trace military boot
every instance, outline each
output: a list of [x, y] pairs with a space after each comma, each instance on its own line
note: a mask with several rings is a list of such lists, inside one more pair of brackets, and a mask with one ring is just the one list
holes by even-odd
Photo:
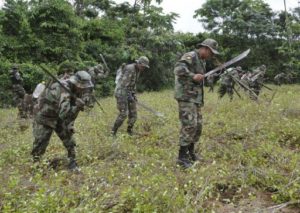
[[182, 168], [186, 169], [191, 167], [192, 165], [192, 164], [189, 159], [188, 150], [188, 146], [180, 146], [178, 159], [177, 160], [177, 164], [181, 166]]
[[115, 137], [117, 133], [118, 129], [117, 125], [115, 123], [114, 126], [112, 128], [111, 132], [111, 136]]
[[132, 132], [133, 126], [129, 126], [128, 125], [127, 130], [128, 135], [132, 136], [133, 134], [133, 130]]
[[192, 143], [188, 146], [189, 156], [190, 160], [193, 162], [202, 160], [203, 159], [199, 156], [197, 156], [194, 149], [195, 149], [195, 145], [196, 144]]
[[79, 168], [77, 163], [75, 159], [71, 158], [70, 159], [68, 166], [68, 169], [71, 171], [79, 171]]
[[71, 147], [69, 148], [68, 149], [68, 156], [69, 160], [68, 169], [72, 171], [79, 171], [79, 168], [77, 163], [75, 159], [76, 156], [75, 151], [75, 147]]

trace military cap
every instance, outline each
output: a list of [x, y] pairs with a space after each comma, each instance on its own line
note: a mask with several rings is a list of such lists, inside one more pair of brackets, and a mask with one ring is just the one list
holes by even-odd
[[89, 72], [83, 71], [79, 71], [77, 72], [69, 78], [69, 82], [70, 82], [74, 85], [79, 88], [90, 88], [94, 87], [93, 83], [92, 83], [90, 74], [87, 73]]
[[149, 59], [145, 56], [141, 56], [140, 58], [135, 61], [139, 64], [140, 64], [145, 67], [149, 68]]
[[199, 48], [203, 46], [208, 47], [213, 53], [214, 54], [219, 55], [217, 54], [221, 54], [216, 50], [218, 49], [218, 45], [217, 41], [216, 41], [213, 39], [208, 38], [206, 39], [201, 43], [197, 44], [197, 48]]

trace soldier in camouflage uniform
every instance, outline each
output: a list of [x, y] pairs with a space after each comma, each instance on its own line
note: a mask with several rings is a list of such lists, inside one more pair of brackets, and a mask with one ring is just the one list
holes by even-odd
[[214, 90], [214, 84], [216, 77], [217, 79], [218, 74], [214, 73], [214, 74], [208, 76], [206, 80], [207, 84], [209, 87], [209, 91], [207, 92], [213, 92]]
[[23, 85], [23, 80], [18, 70], [18, 67], [15, 63], [12, 67], [12, 69], [10, 72], [10, 77], [12, 84], [12, 88], [14, 95], [14, 100], [16, 104], [19, 111], [18, 116], [21, 118], [27, 118], [27, 116], [23, 100], [26, 93], [24, 88]]
[[128, 114], [128, 120], [127, 133], [132, 136], [132, 130], [137, 118], [136, 100], [137, 101], [135, 94], [136, 94], [136, 84], [141, 71], [145, 70], [145, 68], [149, 68], [149, 60], [146, 56], [142, 56], [134, 63], [126, 65], [124, 64], [119, 68], [117, 72], [115, 94], [116, 99], [117, 103], [117, 107], [119, 111], [119, 115], [116, 119], [111, 131], [112, 135], [116, 135], [118, 128], [122, 125]]
[[[106, 71], [102, 65], [103, 64], [98, 64], [98, 65], [91, 67], [86, 71], [90, 74], [93, 85], [96, 86], [97, 82], [98, 84], [100, 80], [104, 79], [108, 76], [109, 72], [107, 69]], [[94, 91], [93, 88], [91, 92], [90, 103], [88, 103], [88, 105], [90, 108], [94, 107], [95, 99]]]
[[48, 85], [39, 98], [39, 104], [33, 125], [33, 134], [35, 139], [33, 145], [32, 154], [34, 161], [39, 161], [40, 158], [45, 152], [52, 134], [54, 130], [63, 143], [68, 152], [69, 164], [69, 169], [73, 170], [78, 168], [75, 159], [75, 148], [76, 144], [73, 136], [74, 132], [74, 123], [79, 111], [83, 111], [86, 103], [87, 102], [86, 97], [88, 97], [92, 87], [91, 76], [85, 71], [80, 71], [65, 81], [61, 80], [61, 83], [72, 92], [72, 95], [65, 90], [60, 84], [56, 82]]
[[87, 70], [87, 72], [91, 75], [92, 81], [93, 84], [95, 85], [102, 79], [106, 78], [108, 76], [109, 72], [108, 70], [105, 70], [102, 64], [98, 64], [98, 65], [92, 67]]
[[235, 82], [234, 78], [235, 79], [239, 80], [240, 78], [240, 74], [242, 71], [241, 67], [239, 66], [235, 68], [230, 68], [225, 71], [225, 72], [221, 74], [220, 79], [220, 86], [218, 91], [219, 95], [219, 98], [221, 98], [227, 93], [232, 101], [233, 97]]
[[184, 168], [188, 168], [192, 166], [193, 162], [199, 159], [195, 152], [195, 143], [199, 142], [202, 130], [202, 121], [201, 108], [204, 104], [203, 99], [203, 83], [205, 71], [205, 61], [214, 55], [219, 54], [217, 50], [218, 44], [214, 39], [207, 39], [197, 45], [198, 49], [184, 54], [175, 65], [174, 71], [175, 75], [175, 99], [177, 100], [179, 108], [179, 118], [181, 123], [181, 127], [179, 141], [180, 148], [177, 163]]
[[286, 78], [286, 74], [282, 72], [278, 74], [274, 77], [275, 84], [279, 86], [281, 86], [281, 85]]
[[265, 65], [261, 65], [261, 66], [254, 70], [252, 75], [249, 79], [249, 88], [253, 90], [253, 92], [257, 95], [255, 96], [251, 91], [250, 94], [250, 98], [253, 100], [257, 100], [258, 95], [259, 96], [261, 89], [263, 85], [265, 72], [266, 72], [266, 67]]

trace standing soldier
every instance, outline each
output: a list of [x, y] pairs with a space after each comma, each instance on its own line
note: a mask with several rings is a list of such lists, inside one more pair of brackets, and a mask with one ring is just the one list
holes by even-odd
[[201, 108], [204, 104], [203, 99], [203, 84], [205, 69], [205, 60], [212, 58], [215, 54], [219, 54], [217, 50], [218, 44], [214, 39], [207, 39], [198, 45], [196, 50], [186, 53], [181, 57], [175, 65], [174, 71], [175, 75], [175, 99], [177, 100], [179, 108], [179, 118], [181, 123], [181, 127], [179, 141], [180, 148], [177, 163], [184, 168], [188, 168], [192, 166], [192, 163], [199, 159], [194, 150], [195, 148], [195, 143], [199, 142], [202, 130], [202, 121]]
[[253, 74], [252, 75], [249, 79], [249, 84], [250, 90], [251, 88], [256, 95], [255, 97], [251, 91], [250, 93], [250, 98], [253, 100], [257, 100], [258, 95], [259, 96], [261, 89], [263, 85], [264, 80], [264, 76], [266, 72], [266, 67], [265, 65], [261, 65], [261, 66], [254, 70]]
[[124, 64], [118, 69], [117, 73], [116, 82], [115, 95], [117, 103], [117, 107], [119, 111], [119, 115], [116, 119], [111, 131], [112, 135], [116, 135], [118, 129], [122, 124], [126, 118], [128, 113], [128, 120], [127, 133], [132, 136], [132, 130], [137, 118], [137, 114], [136, 103], [137, 99], [135, 93], [136, 95], [136, 84], [141, 71], [145, 70], [145, 68], [149, 68], [149, 60], [146, 56], [142, 56], [134, 63], [126, 65]]
[[18, 72], [18, 67], [15, 63], [12, 67], [12, 69], [10, 72], [10, 77], [12, 84], [12, 88], [14, 95], [14, 99], [16, 104], [19, 111], [18, 116], [21, 118], [27, 118], [26, 110], [24, 108], [24, 102], [23, 100], [26, 93], [24, 88], [23, 85], [23, 80], [19, 71]]
[[[34, 120], [33, 127], [33, 134], [35, 139], [33, 145], [32, 154], [34, 161], [39, 161], [41, 157], [45, 152], [52, 134], [54, 130], [58, 136], [63, 142], [63, 144], [67, 150], [69, 161], [69, 169], [74, 170], [78, 169], [75, 159], [75, 140], [73, 136], [74, 132], [74, 123], [79, 111], [83, 111], [86, 103], [87, 102], [86, 97], [88, 97], [92, 87], [91, 76], [85, 71], [80, 71], [65, 81], [60, 80], [61, 84], [55, 82], [49, 85], [42, 93], [39, 98], [37, 113]], [[66, 92], [66, 88], [73, 93]]]

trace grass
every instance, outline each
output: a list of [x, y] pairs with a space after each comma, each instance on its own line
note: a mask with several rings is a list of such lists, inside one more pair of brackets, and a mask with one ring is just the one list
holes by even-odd
[[109, 134], [117, 112], [114, 97], [100, 100], [105, 111], [103, 114], [98, 106], [88, 112], [81, 113], [76, 122], [76, 133], [78, 162], [81, 169], [81, 173], [72, 173], [67, 170], [66, 151], [57, 136], [53, 135], [43, 160], [39, 165], [33, 165], [30, 154], [33, 139], [30, 121], [16, 121], [17, 109], [4, 109], [0, 111], [0, 212], [7, 212], [265, 212], [282, 209], [286, 212], [300, 212], [300, 186], [300, 100], [300, 85], [276, 87], [277, 92], [271, 103], [272, 92], [264, 89], [259, 105], [243, 95], [243, 101], [237, 97], [230, 103], [228, 96], [219, 100], [216, 93], [205, 93], [205, 106], [202, 110], [204, 119], [203, 134], [197, 149], [204, 157], [205, 161], [196, 163], [191, 169], [184, 171], [176, 166], [178, 147], [179, 122], [176, 102], [173, 98], [173, 91], [168, 90], [155, 93], [144, 93], [139, 95], [138, 100], [165, 114], [165, 118], [158, 118], [139, 108], [139, 119], [135, 128], [138, 135], [130, 137], [126, 134], [126, 123], [122, 126], [115, 140]]

